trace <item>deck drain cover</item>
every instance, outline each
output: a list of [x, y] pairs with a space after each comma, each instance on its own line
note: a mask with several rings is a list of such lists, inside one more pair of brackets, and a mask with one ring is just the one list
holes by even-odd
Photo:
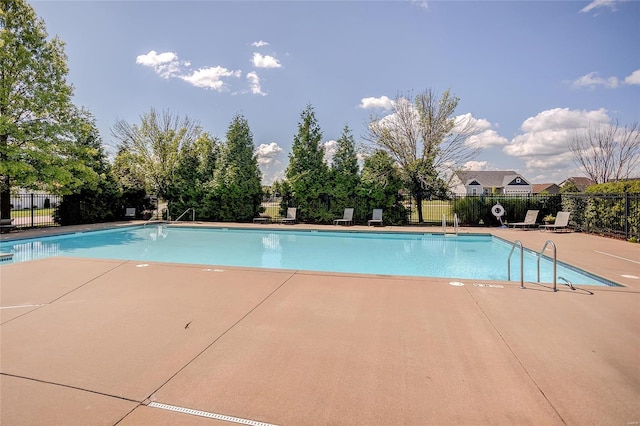
[[625, 278], [635, 279], [639, 279], [640, 277], [634, 275], [630, 275], [625, 274], [621, 275], [621, 276]]
[[464, 286], [464, 283], [455, 281], [448, 283], [453, 286]]
[[139, 268], [145, 267], [147, 267], [150, 265], [146, 264], [139, 264], [135, 266]]
[[147, 405], [150, 407], [157, 408], [203, 417], [241, 424], [253, 426], [276, 426], [272, 424], [240, 418], [219, 414], [170, 405], [161, 403], [152, 402]]

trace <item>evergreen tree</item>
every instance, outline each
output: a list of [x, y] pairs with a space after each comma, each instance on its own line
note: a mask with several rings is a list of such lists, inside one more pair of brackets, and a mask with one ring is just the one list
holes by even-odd
[[291, 192], [291, 204], [295, 204], [298, 209], [298, 219], [314, 222], [318, 222], [330, 220], [331, 216], [326, 207], [327, 192], [328, 168], [324, 160], [324, 148], [321, 143], [322, 133], [316, 119], [313, 107], [309, 104], [301, 114], [301, 120], [298, 125], [298, 133], [294, 136], [292, 151], [289, 155], [289, 164], [286, 170], [286, 177], [289, 183]]
[[[32, 7], [23, 0], [0, 0], [0, 218], [10, 218], [10, 190], [13, 185], [65, 193], [70, 193], [69, 185], [79, 185], [77, 173], [72, 172], [70, 168], [82, 169], [77, 164], [71, 168], [64, 155], [70, 148], [73, 107], [71, 100], [73, 87], [66, 82], [68, 72], [63, 42], [56, 37], [48, 41], [44, 21], [37, 17]], [[90, 172], [85, 178], [96, 178]]]
[[356, 155], [355, 142], [349, 126], [345, 126], [341, 136], [337, 141], [337, 148], [332, 160], [331, 172], [332, 178], [332, 194], [340, 206], [340, 210], [348, 206], [344, 203], [348, 203], [356, 196], [356, 191], [359, 181], [359, 171], [358, 160]]
[[361, 180], [358, 190], [360, 200], [364, 203], [369, 214], [376, 208], [383, 208], [384, 223], [397, 224], [407, 224], [407, 211], [401, 203], [399, 193], [403, 186], [403, 181], [401, 173], [394, 161], [386, 151], [379, 150], [364, 159]]
[[237, 115], [233, 118], [226, 135], [226, 142], [222, 148], [214, 173], [213, 186], [214, 218], [223, 221], [249, 221], [259, 213], [262, 199], [261, 172], [258, 166], [257, 157], [254, 153], [255, 149], [253, 138], [248, 122], [242, 115]]
[[169, 187], [167, 199], [169, 203], [168, 207], [174, 219], [188, 208], [195, 208], [196, 218], [207, 219], [212, 217], [213, 213], [206, 202], [206, 198], [211, 188], [219, 146], [217, 139], [212, 137], [205, 132], [193, 145], [184, 146], [181, 150], [172, 182]]

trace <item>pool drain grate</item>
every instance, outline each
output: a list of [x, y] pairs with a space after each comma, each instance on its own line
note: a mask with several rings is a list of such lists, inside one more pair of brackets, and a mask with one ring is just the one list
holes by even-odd
[[234, 417], [225, 415], [197, 410], [181, 407], [160, 403], [152, 402], [148, 404], [149, 407], [158, 408], [171, 411], [203, 417], [226, 421], [245, 425], [256, 426], [275, 426], [275, 425], [268, 423]]

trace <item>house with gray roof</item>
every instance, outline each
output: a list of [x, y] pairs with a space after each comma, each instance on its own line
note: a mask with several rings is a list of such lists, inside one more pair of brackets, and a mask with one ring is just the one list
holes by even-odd
[[469, 195], [528, 195], [532, 193], [532, 184], [520, 174], [513, 171], [459, 171], [454, 174], [451, 183], [452, 192], [456, 195], [462, 196]]

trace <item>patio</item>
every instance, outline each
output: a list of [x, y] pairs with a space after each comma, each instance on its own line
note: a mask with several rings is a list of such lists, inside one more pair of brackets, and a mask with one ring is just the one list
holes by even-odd
[[[640, 417], [640, 278], [640, 245], [577, 233], [558, 234], [507, 229], [485, 230], [538, 251], [549, 238], [558, 246], [558, 259], [624, 285], [620, 287], [587, 287], [594, 294], [561, 286], [554, 294], [549, 286], [515, 282], [463, 280], [464, 286], [453, 286], [448, 279], [338, 274], [154, 263], [58, 258], [0, 266], [1, 296], [0, 420], [3, 425], [48, 424], [82, 425], [191, 424], [275, 424], [284, 425], [325, 424], [638, 424]], [[283, 225], [242, 224], [246, 227], [282, 229]], [[375, 231], [417, 230], [413, 228], [385, 227]], [[366, 230], [366, 226], [353, 226], [349, 230]]]

